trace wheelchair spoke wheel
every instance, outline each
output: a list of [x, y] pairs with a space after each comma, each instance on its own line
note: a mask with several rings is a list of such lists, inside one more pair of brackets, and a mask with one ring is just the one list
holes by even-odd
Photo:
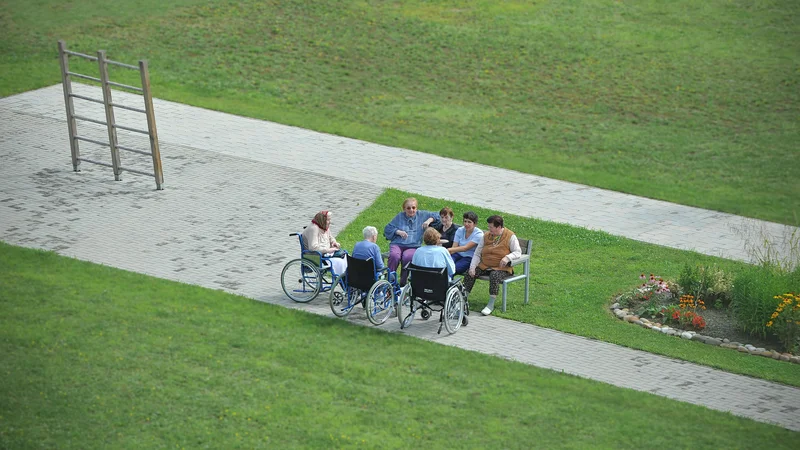
[[367, 297], [367, 302], [366, 307], [368, 320], [375, 325], [382, 325], [391, 315], [394, 308], [395, 299], [394, 298], [394, 291], [392, 286], [387, 280], [378, 280], [371, 288]]
[[455, 333], [461, 326], [464, 315], [464, 299], [461, 293], [458, 289], [450, 289], [447, 294], [443, 312], [445, 329], [451, 334]]
[[288, 297], [297, 302], [304, 303], [312, 301], [320, 293], [320, 274], [318, 268], [312, 263], [304, 259], [296, 259], [287, 263], [282, 270], [281, 279], [281, 285], [284, 292]]
[[342, 276], [337, 276], [333, 281], [329, 295], [329, 302], [332, 312], [338, 317], [345, 317], [350, 314], [354, 307], [361, 302], [362, 294], [360, 290], [346, 287]]
[[396, 303], [397, 309], [397, 316], [402, 328], [407, 328], [413, 321], [415, 312], [413, 306], [413, 302], [410, 284], [407, 284], [401, 291], [400, 295]]

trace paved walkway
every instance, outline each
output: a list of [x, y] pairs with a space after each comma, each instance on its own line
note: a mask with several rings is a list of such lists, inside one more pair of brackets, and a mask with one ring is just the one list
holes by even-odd
[[[309, 131], [158, 100], [155, 104], [167, 190], [155, 192], [151, 178], [128, 174], [116, 183], [108, 168], [84, 163], [81, 173], [72, 172], [61, 86], [57, 85], [0, 100], [0, 240], [21, 246], [50, 249], [69, 256], [183, 282], [230, 291], [263, 301], [332, 316], [325, 301], [302, 306], [288, 301], [279, 289], [281, 266], [297, 253], [297, 244], [286, 233], [302, 225], [323, 205], [334, 211], [334, 233], [360, 213], [387, 186], [436, 197], [457, 179], [448, 178], [441, 167], [458, 168], [459, 179], [480, 175], [504, 180], [505, 195], [490, 199], [467, 190], [453, 200], [494, 207], [507, 212], [604, 230], [609, 233], [746, 261], [743, 239], [729, 228], [743, 226], [781, 239], [792, 228], [593, 188]], [[705, 406], [800, 431], [800, 389], [728, 373], [635, 350], [507, 320], [472, 315], [469, 327], [454, 336], [437, 335], [435, 324], [418, 323], [402, 333], [426, 339]], [[102, 106], [77, 100], [76, 112], [104, 121]], [[99, 140], [107, 139], [105, 128], [80, 122], [78, 134]], [[146, 137], [122, 132], [119, 143], [147, 151]], [[119, 110], [116, 114], [118, 123], [144, 129], [143, 117]], [[335, 174], [326, 190], [310, 192], [307, 188], [320, 173]], [[123, 153], [124, 165], [148, 171], [149, 158]], [[83, 143], [83, 156], [107, 162], [106, 149]], [[115, 92], [116, 101], [138, 107], [142, 99]], [[99, 90], [78, 86], [83, 94], [98, 98]], [[395, 167], [415, 167], [405, 178]], [[381, 329], [400, 332], [394, 320]], [[366, 323], [363, 314], [354, 313], [353, 322]]]

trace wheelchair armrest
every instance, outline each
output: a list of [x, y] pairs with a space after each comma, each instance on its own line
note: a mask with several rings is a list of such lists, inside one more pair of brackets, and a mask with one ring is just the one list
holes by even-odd
[[527, 263], [530, 259], [530, 255], [522, 255], [521, 257], [516, 259], [512, 260], [510, 265], [512, 267], [516, 266], [520, 264]]

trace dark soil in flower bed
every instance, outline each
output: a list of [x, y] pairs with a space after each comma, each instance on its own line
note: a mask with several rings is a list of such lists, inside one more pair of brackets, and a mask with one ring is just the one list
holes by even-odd
[[756, 347], [764, 348], [769, 350], [784, 351], [783, 347], [777, 339], [767, 338], [762, 338], [751, 335], [742, 331], [737, 327], [735, 318], [731, 310], [726, 308], [720, 309], [710, 308], [701, 312], [701, 316], [706, 320], [706, 327], [698, 333], [708, 336], [720, 338], [726, 338], [733, 342], [737, 342], [743, 344], [750, 344]]

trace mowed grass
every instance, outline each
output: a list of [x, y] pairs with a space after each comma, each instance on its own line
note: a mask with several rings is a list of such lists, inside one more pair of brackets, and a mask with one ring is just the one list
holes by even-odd
[[[786, 179], [800, 166], [800, 25], [800, 3], [788, 0], [742, 1], [611, 1], [421, 1], [388, 2], [180, 0], [166, 3], [149, 0], [129, 2], [13, 0], [0, 3], [0, 96], [60, 82], [55, 40], [64, 38], [71, 49], [90, 54], [105, 48], [110, 58], [130, 63], [142, 58], [149, 59], [154, 95], [162, 98], [303, 127], [685, 204], [796, 225], [800, 208], [800, 187]], [[112, 78], [135, 83], [134, 74], [112, 68]], [[81, 65], [73, 58], [77, 72], [96, 73], [94, 65]]]
[[[446, 204], [455, 211], [457, 224], [464, 211], [474, 210], [479, 216], [478, 227], [486, 231], [486, 218], [493, 214], [503, 214], [506, 226], [520, 238], [533, 240], [530, 301], [528, 305], [523, 304], [524, 282], [512, 283], [509, 291], [507, 313], [500, 312], [499, 297], [494, 315], [684, 360], [754, 377], [800, 386], [800, 365], [754, 356], [661, 334], [618, 320], [609, 309], [615, 295], [640, 285], [639, 273], [652, 273], [675, 280], [685, 265], [715, 265], [733, 274], [747, 267], [744, 263], [658, 246], [581, 228], [511, 215], [469, 205], [420, 196], [416, 196], [420, 209], [437, 211]], [[400, 211], [403, 200], [412, 194], [389, 189], [343, 230], [339, 234], [337, 239], [350, 249], [362, 237], [361, 230], [369, 224], [381, 230]], [[488, 283], [478, 282], [469, 298], [472, 311], [480, 311], [488, 301]], [[381, 237], [378, 242], [384, 250], [388, 250], [388, 242]]]
[[420, 446], [425, 448], [658, 447], [689, 443], [694, 448], [793, 448], [795, 432], [691, 405], [399, 335], [279, 307], [216, 291], [159, 279], [0, 243], [0, 375], [0, 448], [405, 448]]

